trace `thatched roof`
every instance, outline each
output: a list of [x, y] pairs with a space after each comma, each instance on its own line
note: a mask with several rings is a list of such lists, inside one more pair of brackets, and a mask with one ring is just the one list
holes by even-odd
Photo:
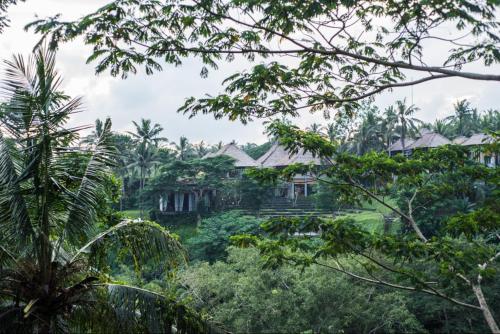
[[203, 159], [216, 157], [224, 155], [232, 158], [235, 160], [234, 165], [241, 168], [248, 167], [256, 167], [260, 165], [245, 152], [232, 143], [231, 143], [224, 146], [216, 152], [209, 153], [204, 156]]
[[[437, 133], [431, 132], [427, 129], [423, 129], [420, 133], [420, 137], [416, 139], [405, 139], [405, 149], [409, 150], [413, 149], [424, 148], [433, 148], [451, 143], [452, 142], [445, 137]], [[402, 144], [400, 139], [391, 145], [388, 150], [392, 152], [402, 151]]]
[[460, 136], [458, 137], [457, 137], [452, 140], [453, 144], [460, 145], [464, 143], [464, 142], [469, 138], [464, 136]]
[[[388, 150], [392, 152], [401, 151], [403, 150], [402, 142], [403, 141], [399, 140], [390, 145], [390, 146]], [[405, 145], [406, 149], [409, 149], [412, 144], [413, 144], [415, 140], [408, 138], [406, 139], [405, 140]]]
[[481, 145], [490, 143], [493, 141], [492, 137], [486, 134], [482, 133], [478, 133], [471, 136], [461, 143], [461, 145], [466, 146]]
[[408, 147], [409, 149], [424, 148], [433, 148], [444, 145], [449, 144], [451, 144], [451, 141], [445, 137], [437, 133], [429, 132], [422, 134], [422, 136], [416, 140]]
[[282, 146], [276, 143], [263, 155], [256, 161], [263, 167], [282, 167], [297, 163], [321, 165], [321, 161], [319, 158], [315, 157], [309, 152], [305, 152], [303, 151], [296, 154], [291, 154]]

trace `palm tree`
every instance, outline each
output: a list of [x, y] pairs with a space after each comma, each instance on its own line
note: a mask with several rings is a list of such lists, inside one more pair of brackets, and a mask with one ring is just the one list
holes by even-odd
[[[101, 134], [93, 144], [84, 149], [73, 146], [77, 141], [79, 128], [67, 128], [66, 122], [70, 115], [82, 109], [80, 100], [70, 98], [59, 90], [61, 80], [55, 69], [55, 56], [51, 52], [40, 50], [27, 61], [18, 56], [7, 62], [6, 78], [4, 92], [9, 102], [8, 116], [2, 119], [4, 133], [0, 133], [0, 321], [3, 332], [26, 332], [43, 333], [66, 332], [116, 332], [121, 327], [129, 330], [156, 331], [168, 331], [175, 320], [169, 314], [180, 314], [163, 295], [112, 280], [107, 271], [112, 247], [123, 246], [139, 261], [153, 261], [159, 265], [178, 261], [181, 248], [176, 239], [158, 225], [148, 222], [125, 221], [99, 233], [96, 227], [96, 217], [102, 184], [116, 155], [111, 144], [111, 120], [104, 121]], [[190, 328], [181, 326], [183, 332]]]
[[83, 139], [82, 142], [84, 144], [91, 144], [95, 143], [98, 138], [102, 135], [104, 123], [99, 119], [96, 119], [95, 123], [95, 127], [91, 134], [90, 134]]
[[146, 182], [146, 180], [150, 175], [152, 168], [159, 163], [156, 148], [146, 144], [140, 143], [136, 148], [133, 155], [131, 159], [131, 163], [127, 167], [130, 169], [139, 171], [139, 200], [140, 218], [142, 219], [144, 216], [144, 211], [143, 194]]
[[222, 141], [219, 141], [215, 146], [215, 151], [217, 151], [221, 149], [224, 145]]
[[334, 123], [328, 123], [326, 127], [324, 129], [324, 133], [330, 142], [332, 143], [336, 142], [337, 136], [337, 131], [336, 127]]
[[182, 162], [183, 161], [187, 160], [191, 154], [193, 149], [187, 138], [183, 136], [181, 136], [179, 142], [179, 144], [173, 143], [178, 153], [179, 158]]
[[448, 124], [445, 120], [441, 120], [437, 119], [431, 127], [432, 131], [446, 137], [449, 137], [451, 133], [449, 123]]
[[141, 119], [140, 124], [134, 121], [132, 122], [135, 127], [135, 132], [128, 132], [135, 140], [138, 144], [149, 145], [154, 145], [156, 148], [161, 141], [167, 141], [167, 139], [159, 136], [163, 129], [160, 124], [156, 123], [152, 125], [151, 119]]
[[139, 173], [139, 197], [140, 217], [143, 218], [144, 214], [143, 200], [142, 195], [146, 182], [146, 178], [150, 175], [151, 169], [156, 163], [157, 154], [156, 153], [159, 143], [168, 139], [159, 136], [163, 129], [159, 123], [152, 124], [152, 120], [142, 118], [140, 123], [133, 121], [135, 128], [135, 132], [128, 132], [133, 138], [135, 145], [134, 155], [131, 160], [133, 161], [128, 166], [129, 168], [138, 169]]
[[194, 144], [194, 148], [198, 157], [201, 158], [207, 154], [209, 150], [207, 146], [205, 144], [203, 140], [199, 143], [195, 145]]
[[323, 129], [322, 125], [318, 123], [312, 123], [308, 128], [307, 126], [306, 130], [313, 133], [320, 134], [322, 133], [322, 129]]
[[389, 107], [385, 109], [384, 117], [381, 124], [381, 132], [384, 142], [385, 149], [389, 150], [389, 155], [391, 155], [390, 148], [394, 140], [397, 136], [396, 128], [398, 120], [397, 115], [395, 111], [393, 106], [389, 106]]
[[500, 111], [491, 109], [488, 109], [490, 110], [485, 111], [481, 117], [480, 123], [480, 127], [481, 131], [500, 131]]
[[417, 132], [418, 128], [417, 124], [421, 122], [420, 120], [411, 116], [419, 110], [415, 105], [406, 106], [406, 98], [402, 101], [400, 100], [396, 101], [396, 108], [395, 110], [397, 119], [397, 123], [399, 127], [400, 131], [400, 135], [403, 152], [405, 151], [406, 147], [406, 139], [409, 134]]
[[465, 99], [463, 100], [457, 101], [454, 105], [455, 114], [445, 118], [446, 121], [450, 122], [451, 125], [455, 127], [455, 131], [457, 136], [468, 136], [472, 134], [471, 123], [472, 123], [473, 113], [474, 109], [471, 107], [471, 103]]

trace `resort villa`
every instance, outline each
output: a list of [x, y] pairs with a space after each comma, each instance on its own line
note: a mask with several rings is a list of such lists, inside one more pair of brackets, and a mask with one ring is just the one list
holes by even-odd
[[[307, 152], [302, 152], [295, 154], [289, 154], [284, 147], [276, 143], [262, 156], [256, 161], [241, 149], [235, 143], [231, 143], [224, 146], [217, 151], [206, 154], [202, 159], [208, 159], [223, 156], [227, 156], [234, 159], [234, 167], [236, 168], [227, 175], [228, 178], [237, 178], [242, 177], [243, 171], [247, 168], [284, 168], [292, 164], [297, 163], [321, 165], [320, 159]], [[195, 181], [191, 180], [184, 180], [184, 190], [173, 190], [168, 192], [160, 198], [159, 203], [160, 212], [167, 214], [171, 214], [196, 211], [200, 201], [203, 201], [206, 207], [210, 207], [216, 195], [216, 190], [211, 190], [203, 191], [201, 196]], [[314, 185], [316, 181], [313, 175], [296, 175], [292, 181], [283, 183], [274, 190], [275, 197], [293, 200], [299, 197], [307, 197], [312, 194]], [[192, 190], [185, 190], [190, 187]]]
[[416, 139], [406, 139], [405, 141], [404, 150], [401, 140], [396, 141], [389, 147], [388, 152], [391, 156], [402, 153], [407, 156], [411, 155], [413, 151], [418, 150], [434, 148], [445, 145], [452, 144], [464, 146], [468, 148], [469, 156], [475, 160], [486, 165], [486, 166], [493, 167], [500, 165], [499, 157], [496, 153], [487, 153], [489, 152], [479, 149], [484, 145], [491, 143], [494, 139], [492, 137], [483, 133], [474, 134], [469, 137], [461, 136], [451, 140], [437, 133], [425, 129], [424, 128]]
[[[320, 166], [324, 163], [319, 158], [314, 156], [309, 152], [299, 152], [291, 155], [281, 144], [274, 143], [269, 150], [256, 160], [251, 157], [233, 142], [224, 146], [217, 151], [206, 154], [202, 159], [208, 159], [223, 156], [227, 156], [234, 159], [234, 170], [228, 173], [227, 178], [241, 178], [244, 170], [248, 168], [284, 168], [296, 163], [309, 164]], [[470, 147], [469, 156], [478, 161], [492, 167], [500, 164], [498, 156], [479, 149], [482, 145], [492, 142], [492, 137], [481, 133], [466, 137], [458, 137], [452, 140], [423, 128], [416, 139], [405, 139], [404, 148], [401, 140], [395, 142], [389, 147], [388, 152], [391, 156], [402, 153], [409, 157], [414, 150], [424, 150], [450, 144], [455, 144]], [[200, 189], [195, 180], [179, 180], [183, 185], [183, 190], [171, 190], [161, 197], [159, 203], [159, 208], [162, 213], [171, 214], [196, 211], [202, 200], [205, 207], [210, 208], [217, 194], [215, 189]], [[282, 202], [287, 201], [291, 203], [299, 199], [308, 197], [313, 194], [316, 181], [315, 175], [310, 174], [297, 175], [290, 181], [281, 183], [274, 190], [274, 198]]]

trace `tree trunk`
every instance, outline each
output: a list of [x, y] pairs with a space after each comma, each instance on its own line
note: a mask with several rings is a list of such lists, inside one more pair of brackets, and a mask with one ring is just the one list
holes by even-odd
[[500, 333], [500, 328], [499, 328], [487, 303], [483, 293], [480, 285], [474, 285], [473, 283], [472, 288], [481, 308], [484, 317], [492, 333], [496, 333], [494, 334]]
[[403, 155], [405, 155], [405, 151], [406, 147], [405, 143], [406, 129], [405, 125], [403, 123], [401, 133], [401, 139], [402, 149]]
[[140, 184], [139, 189], [140, 190], [139, 197], [140, 214], [140, 218], [143, 219], [143, 201], [142, 197], [144, 181], [144, 170], [141, 166]]

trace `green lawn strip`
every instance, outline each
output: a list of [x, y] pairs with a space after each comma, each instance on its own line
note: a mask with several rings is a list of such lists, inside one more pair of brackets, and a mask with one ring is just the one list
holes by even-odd
[[125, 218], [134, 219], [141, 217], [140, 216], [140, 210], [123, 210], [125, 211], [121, 211], [121, 212]]
[[342, 216], [354, 219], [358, 224], [362, 226], [371, 233], [382, 233], [384, 226], [384, 220], [383, 216], [380, 212], [372, 211], [363, 211], [359, 213], [346, 214], [346, 215]]

